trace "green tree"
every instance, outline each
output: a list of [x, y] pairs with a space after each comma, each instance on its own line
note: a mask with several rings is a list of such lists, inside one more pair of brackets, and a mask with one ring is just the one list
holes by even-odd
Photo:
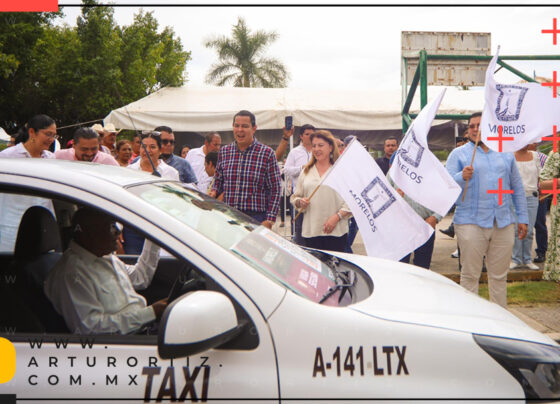
[[32, 50], [33, 58], [40, 61], [29, 73], [29, 80], [37, 85], [20, 89], [24, 95], [29, 90], [27, 98], [34, 99], [33, 109], [25, 112], [24, 120], [37, 113], [45, 113], [60, 122], [78, 122], [88, 114], [82, 109], [86, 103], [80, 93], [80, 82], [82, 78], [83, 65], [81, 54], [81, 45], [76, 30], [66, 26], [67, 27], [55, 27], [45, 30], [44, 34], [36, 43]]
[[86, 0], [82, 9], [82, 14], [78, 19], [76, 28], [80, 46], [79, 80], [76, 87], [75, 94], [77, 98], [82, 100], [83, 117], [94, 119], [104, 116], [99, 114], [108, 113], [118, 102], [118, 95], [122, 85], [122, 73], [119, 67], [121, 56], [122, 40], [120, 30], [114, 20], [114, 7], [97, 7], [95, 0]]
[[231, 84], [235, 87], [285, 87], [289, 79], [289, 75], [285, 66], [277, 59], [263, 56], [266, 48], [278, 38], [278, 34], [274, 32], [268, 32], [261, 30], [252, 33], [242, 17], [238, 17], [238, 23], [233, 26], [231, 38], [223, 36], [205, 41], [204, 45], [208, 48], [213, 48], [218, 52], [219, 61], [211, 66], [211, 71], [207, 74], [206, 82], [220, 86]]
[[120, 68], [123, 74], [123, 86], [122, 93], [124, 99], [133, 100], [143, 97], [165, 86], [181, 86], [184, 82], [184, 74], [185, 66], [190, 57], [190, 52], [183, 51], [180, 40], [176, 39], [173, 30], [167, 26], [162, 32], [158, 34], [158, 23], [151, 12], [145, 13], [141, 10], [139, 14], [135, 15], [133, 24], [122, 29], [122, 59], [120, 63]]
[[27, 111], [33, 110], [37, 101], [33, 96], [33, 91], [37, 84], [30, 78], [30, 74], [43, 60], [37, 58], [33, 51], [36, 43], [50, 26], [52, 21], [61, 14], [55, 13], [0, 13], [0, 125], [10, 131], [14, 129], [14, 118], [18, 118]]
[[105, 6], [99, 6], [95, 0], [84, 0], [82, 10], [75, 27], [53, 25], [52, 21], [60, 15], [53, 13], [0, 13], [0, 125], [10, 133], [36, 113], [45, 113], [55, 118], [59, 127], [102, 118], [115, 108], [144, 96], [164, 86], [181, 86], [186, 78], [185, 69], [191, 53], [183, 50], [180, 39], [176, 38], [172, 28], [166, 27], [158, 34], [158, 24], [151, 13], [138, 12], [130, 26], [119, 27], [113, 18], [114, 8]]

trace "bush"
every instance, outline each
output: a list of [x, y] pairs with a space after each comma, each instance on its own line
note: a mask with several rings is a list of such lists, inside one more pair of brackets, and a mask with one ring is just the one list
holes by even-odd
[[446, 161], [450, 152], [447, 150], [436, 150], [438, 151], [433, 151], [434, 155], [441, 161], [443, 162]]

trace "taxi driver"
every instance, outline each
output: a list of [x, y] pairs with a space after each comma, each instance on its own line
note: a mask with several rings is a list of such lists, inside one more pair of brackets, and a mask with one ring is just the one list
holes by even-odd
[[135, 266], [123, 263], [113, 252], [117, 249], [117, 242], [120, 231], [119, 225], [109, 216], [99, 211], [89, 208], [80, 208], [73, 217], [73, 239], [61, 258], [50, 272], [44, 284], [45, 293], [52, 303], [58, 313], [62, 315], [70, 331], [74, 333], [87, 334], [115, 333], [126, 334], [138, 331], [147, 324], [159, 318], [167, 305], [167, 299], [160, 300], [148, 307], [144, 297], [137, 293], [134, 289], [144, 289], [150, 284], [159, 260], [159, 248], [147, 239], [142, 252]]

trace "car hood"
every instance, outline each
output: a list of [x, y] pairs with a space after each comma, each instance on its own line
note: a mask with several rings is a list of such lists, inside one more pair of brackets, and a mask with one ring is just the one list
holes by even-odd
[[449, 279], [434, 272], [407, 264], [364, 256], [336, 253], [336, 255], [359, 266], [371, 277], [374, 287], [373, 293], [367, 298], [348, 307], [366, 315], [392, 321], [403, 322], [480, 334], [539, 342], [549, 344], [556, 344], [552, 339], [531, 328], [507, 310], [468, 291]]

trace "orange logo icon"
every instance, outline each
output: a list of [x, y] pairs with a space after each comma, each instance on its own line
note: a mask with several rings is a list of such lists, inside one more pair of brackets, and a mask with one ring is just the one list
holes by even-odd
[[0, 383], [5, 383], [10, 381], [14, 377], [16, 368], [16, 351], [14, 345], [8, 340], [4, 338], [0, 338]]

